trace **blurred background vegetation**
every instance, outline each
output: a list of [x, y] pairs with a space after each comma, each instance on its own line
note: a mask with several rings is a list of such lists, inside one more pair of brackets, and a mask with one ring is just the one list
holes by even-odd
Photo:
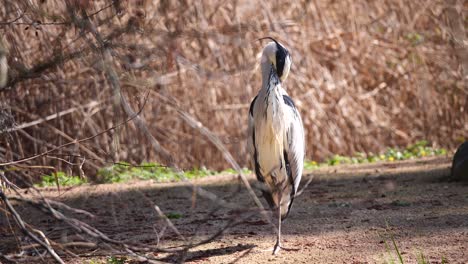
[[[111, 177], [102, 168], [126, 166], [116, 162], [124, 161], [130, 164], [141, 164], [146, 161], [188, 169], [197, 168], [220, 170], [230, 168], [223, 156], [199, 128], [206, 128], [220, 139], [241, 165], [247, 166], [248, 159], [245, 149], [248, 106], [261, 85], [258, 61], [263, 44], [257, 38], [268, 36], [275, 37], [289, 49], [293, 59], [291, 73], [284, 84], [302, 114], [306, 133], [307, 159], [330, 163], [353, 162], [374, 157], [385, 160], [398, 159], [416, 142], [427, 140], [414, 156], [441, 148], [452, 149], [468, 137], [468, 106], [467, 1], [403, 1], [399, 0], [347, 1], [322, 0], [302, 1], [193, 1], [43, 0], [39, 1], [3, 0], [0, 9], [0, 56], [7, 57], [8, 79], [0, 93], [0, 162], [15, 160], [52, 150], [48, 154], [9, 169], [7, 173], [23, 177], [50, 174], [51, 169], [73, 175], [96, 177]], [[126, 120], [141, 109], [140, 118], [83, 142], [53, 149], [74, 140], [93, 136]], [[382, 155], [363, 155], [370, 152]], [[141, 174], [149, 169], [138, 169]]]

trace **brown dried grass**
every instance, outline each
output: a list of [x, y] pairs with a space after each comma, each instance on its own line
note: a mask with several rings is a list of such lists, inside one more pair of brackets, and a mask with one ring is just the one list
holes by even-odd
[[[218, 1], [117, 1], [117, 5], [105, 9], [90, 17], [101, 34], [109, 37], [124, 96], [137, 109], [147, 89], [151, 93], [142, 115], [152, 134], [183, 168], [206, 166], [217, 170], [227, 165], [213, 145], [180, 118], [175, 108], [164, 102], [170, 100], [193, 116], [219, 136], [240, 163], [247, 165], [245, 142], [248, 106], [261, 85], [258, 62], [262, 44], [255, 39], [266, 36], [275, 37], [289, 47], [293, 60], [292, 72], [285, 85], [301, 112], [305, 124], [308, 159], [322, 159], [334, 153], [352, 154], [358, 151], [377, 152], [388, 146], [403, 146], [425, 138], [436, 145], [451, 148], [468, 135], [468, 90], [463, 78], [468, 70], [460, 66], [460, 54], [453, 46], [467, 37], [453, 34], [447, 10], [456, 7], [460, 19], [466, 23], [466, 3], [430, 0], [425, 2], [396, 0], [356, 1]], [[26, 11], [20, 19], [12, 23], [0, 24], [0, 32], [9, 49], [10, 88], [1, 90], [0, 96], [5, 108], [10, 110], [17, 124], [27, 123], [77, 106], [76, 111], [30, 127], [15, 131], [0, 139], [0, 156], [3, 161], [35, 154], [73, 139], [92, 135], [125, 119], [116, 94], [111, 88], [104, 73], [101, 55], [92, 45], [98, 45], [93, 35], [68, 22], [71, 18], [63, 1], [6, 1], [0, 10], [1, 21], [12, 21]], [[144, 160], [161, 160], [134, 125], [130, 123], [122, 129], [94, 139], [90, 142], [61, 150], [50, 157], [44, 157], [39, 163], [56, 166], [62, 171], [70, 165], [56, 158], [74, 161], [72, 154], [89, 157], [85, 169], [94, 169], [116, 159], [138, 163]], [[91, 14], [112, 3], [107, 1], [71, 1]], [[66, 55], [78, 51], [82, 53], [44, 70], [35, 66], [60, 54]], [[34, 27], [25, 25], [39, 20], [43, 23], [36, 37]], [[78, 108], [94, 101], [100, 102], [97, 106]], [[54, 20], [68, 24], [43, 25]]]

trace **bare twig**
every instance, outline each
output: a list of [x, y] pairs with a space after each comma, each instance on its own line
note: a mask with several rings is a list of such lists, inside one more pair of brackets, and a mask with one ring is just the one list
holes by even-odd
[[295, 197], [297, 197], [301, 195], [307, 188], [312, 182], [314, 179], [313, 175], [310, 175], [308, 180], [303, 186], [295, 195]]
[[[62, 243], [59, 245], [62, 247], [69, 247], [88, 248], [93, 249], [98, 247], [97, 243], [80, 241], [74, 241], [76, 242], [72, 242]], [[31, 245], [22, 246], [21, 249], [24, 250], [31, 249], [39, 246], [39, 244], [29, 244]]]
[[124, 121], [118, 124], [104, 130], [92, 136], [66, 143], [46, 151], [39, 154], [34, 155], [30, 157], [24, 158], [17, 160], [1, 163], [0, 162], [0, 167], [12, 165], [21, 163], [35, 159], [41, 157], [65, 147], [71, 145], [76, 144], [87, 141], [93, 139], [110, 131], [116, 128], [124, 125], [135, 118], [140, 114], [143, 109], [147, 99], [148, 93], [145, 98], [144, 104], [142, 106], [139, 110], [139, 111], [134, 114], [136, 115], [131, 116]]
[[53, 258], [59, 263], [65, 263], [57, 254], [52, 247], [48, 244], [47, 240], [43, 234], [41, 233], [46, 242], [43, 241], [27, 229], [24, 222], [20, 216], [16, 211], [9, 201], [7, 197], [0, 188], [0, 197], [6, 205], [9, 211], [13, 216], [17, 224], [23, 232], [24, 234], [28, 236], [39, 244], [46, 249]]
[[[70, 211], [79, 214], [85, 215], [91, 218], [95, 218], [95, 215], [89, 212], [84, 210], [71, 207], [63, 203], [44, 198], [43, 201], [58, 208]], [[32, 205], [36, 207], [40, 207], [42, 203], [42, 202], [22, 197], [10, 197], [10, 200], [13, 200], [25, 202]]]
[[0, 22], [0, 25], [8, 25], [14, 23], [24, 17], [25, 13], [24, 11], [20, 11], [21, 14], [16, 18], [10, 21]]
[[154, 208], [157, 213], [167, 224], [181, 239], [185, 241], [186, 240], [185, 238], [179, 231], [172, 222], [161, 210], [157, 205], [154, 205]]
[[19, 125], [12, 128], [6, 130], [6, 132], [11, 132], [37, 125], [41, 123], [55, 119], [60, 117], [74, 112], [78, 110], [78, 109], [95, 107], [95, 106], [99, 105], [99, 102], [95, 101], [93, 101], [87, 104], [86, 104], [79, 107], [74, 107], [60, 112], [55, 114], [50, 115], [44, 118], [41, 118], [37, 120]]

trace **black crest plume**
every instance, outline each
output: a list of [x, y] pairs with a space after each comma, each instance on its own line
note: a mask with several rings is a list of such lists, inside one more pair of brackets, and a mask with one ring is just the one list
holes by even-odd
[[269, 39], [276, 43], [277, 49], [278, 49], [276, 53], [276, 65], [277, 75], [282, 78], [286, 58], [289, 56], [289, 53], [278, 41], [271, 37], [264, 37], [257, 40], [259, 40], [259, 41], [267, 39]]

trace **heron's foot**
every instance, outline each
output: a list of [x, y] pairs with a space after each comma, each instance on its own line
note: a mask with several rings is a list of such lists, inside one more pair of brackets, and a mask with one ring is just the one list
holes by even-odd
[[273, 249], [273, 255], [276, 255], [280, 250], [281, 249], [282, 249], [281, 243], [278, 241], [280, 240], [278, 240], [275, 245]]
[[281, 243], [277, 242], [276, 243], [273, 249], [273, 255], [276, 255], [280, 250], [289, 251], [298, 251], [301, 249], [299, 248], [287, 248], [282, 246]]

